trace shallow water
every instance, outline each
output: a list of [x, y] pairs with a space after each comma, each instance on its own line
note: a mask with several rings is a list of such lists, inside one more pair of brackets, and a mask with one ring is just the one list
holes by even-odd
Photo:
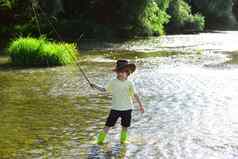
[[[177, 48], [177, 53], [163, 53], [156, 52], [148, 54], [139, 54], [136, 59], [130, 56], [133, 52], [123, 52], [119, 55], [114, 52], [107, 51], [101, 52], [90, 51], [82, 54], [81, 64], [91, 80], [98, 84], [103, 85], [114, 76], [111, 70], [115, 59], [126, 57], [137, 64], [138, 69], [130, 78], [135, 84], [145, 106], [146, 111], [143, 115], [138, 112], [136, 105], [133, 114], [132, 126], [129, 131], [129, 143], [121, 146], [118, 141], [120, 129], [120, 122], [110, 133], [106, 145], [98, 146], [94, 144], [96, 134], [103, 126], [110, 107], [110, 95], [91, 90], [76, 66], [71, 66], [42, 69], [32, 69], [14, 68], [3, 63], [7, 62], [7, 57], [0, 57], [0, 118], [1, 122], [0, 129], [0, 158], [119, 158], [192, 159], [229, 159], [238, 158], [238, 79], [238, 68], [234, 58], [217, 51], [221, 45], [226, 46], [232, 42], [226, 40], [229, 36], [234, 38], [234, 33], [226, 32], [224, 33], [211, 33], [199, 35], [183, 35], [183, 41], [188, 41], [180, 45], [186, 45], [192, 40], [194, 44], [201, 42], [197, 40], [202, 36], [208, 37], [214, 45], [212, 50], [206, 51], [206, 47], [212, 44], [203, 45], [204, 48], [197, 47], [192, 49], [186, 46], [185, 53], [178, 53], [184, 50]], [[156, 46], [152, 51], [160, 50], [155, 38], [153, 41], [147, 40], [143, 41], [144, 48], [151, 46]], [[141, 41], [128, 44], [128, 49], [142, 51], [141, 47], [137, 46]], [[182, 40], [180, 36], [174, 36], [173, 42], [177, 44]], [[120, 50], [127, 44], [116, 44]]]

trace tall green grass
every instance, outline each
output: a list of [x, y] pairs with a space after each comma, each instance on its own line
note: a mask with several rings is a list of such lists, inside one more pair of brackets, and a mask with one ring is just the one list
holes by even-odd
[[39, 39], [28, 37], [25, 38], [21, 37], [10, 43], [8, 48], [7, 51], [9, 53], [11, 60], [14, 65], [25, 66], [53, 66], [71, 64], [76, 62], [77, 58], [77, 51], [76, 46], [75, 44], [59, 43], [51, 42], [46, 39], [47, 38], [39, 38]]

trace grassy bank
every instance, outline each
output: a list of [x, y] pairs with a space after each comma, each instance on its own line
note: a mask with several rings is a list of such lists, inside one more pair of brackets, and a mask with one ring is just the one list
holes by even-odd
[[11, 42], [10, 43], [7, 49], [7, 51], [10, 55], [11, 61], [14, 65], [23, 66], [53, 66], [71, 64], [76, 62], [77, 58], [77, 49], [75, 44], [59, 43], [51, 42], [44, 38], [40, 38], [38, 39], [29, 37], [25, 38], [21, 37], [21, 38], [16, 39]]

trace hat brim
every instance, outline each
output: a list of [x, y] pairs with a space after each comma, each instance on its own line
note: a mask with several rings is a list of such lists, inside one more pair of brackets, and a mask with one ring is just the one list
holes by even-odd
[[114, 68], [113, 71], [119, 71], [125, 69], [129, 69], [130, 70], [130, 74], [131, 73], [135, 72], [136, 68], [136, 65], [134, 64], [128, 64], [121, 66], [122, 67]]

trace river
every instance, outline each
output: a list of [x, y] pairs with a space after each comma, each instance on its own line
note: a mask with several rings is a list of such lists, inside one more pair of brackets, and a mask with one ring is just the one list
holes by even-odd
[[232, 31], [216, 32], [191, 35], [170, 35], [166, 36], [132, 40], [125, 42], [112, 43], [108, 42], [82, 41], [80, 47], [82, 51], [80, 63], [92, 82], [102, 85], [114, 77], [112, 70], [116, 59], [126, 58], [137, 64], [138, 69], [129, 79], [134, 81], [138, 92], [145, 106], [145, 113], [141, 114], [138, 110], [136, 104], [133, 113], [132, 125], [129, 131], [129, 142], [125, 145], [119, 145], [120, 122], [110, 131], [107, 144], [100, 146], [94, 144], [96, 135], [104, 125], [110, 106], [110, 95], [91, 89], [80, 73], [79, 69], [74, 65], [50, 68], [19, 68], [8, 65], [8, 59], [5, 55], [0, 57], [0, 158], [15, 158], [19, 159], [34, 158], [70, 158], [106, 159], [110, 158], [163, 159], [233, 159], [238, 158], [238, 63], [236, 50], [238, 50], [238, 32]]

